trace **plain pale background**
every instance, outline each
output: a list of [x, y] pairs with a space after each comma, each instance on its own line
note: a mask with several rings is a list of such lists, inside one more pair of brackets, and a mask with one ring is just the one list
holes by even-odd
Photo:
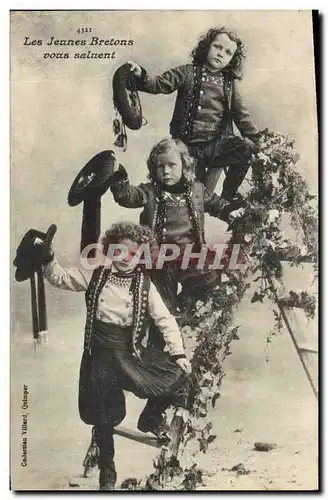
[[[247, 47], [244, 84], [245, 97], [253, 116], [259, 127], [289, 134], [296, 138], [296, 148], [301, 154], [300, 171], [308, 181], [313, 191], [317, 190], [317, 176], [316, 123], [311, 12], [283, 11], [238, 11], [154, 12], [119, 12], [13, 13], [11, 19], [11, 263], [20, 239], [30, 227], [45, 231], [52, 222], [59, 226], [54, 245], [58, 257], [63, 264], [77, 263], [79, 245], [82, 207], [70, 208], [67, 204], [67, 195], [70, 184], [81, 167], [98, 151], [113, 148], [112, 121], [114, 115], [111, 90], [111, 79], [116, 68], [130, 58], [137, 61], [152, 73], [157, 73], [188, 61], [190, 52], [201, 34], [211, 26], [223, 24], [237, 30]], [[146, 159], [153, 144], [167, 134], [175, 96], [151, 96], [140, 94], [144, 114], [149, 124], [136, 132], [128, 131], [128, 151], [116, 154], [129, 171], [132, 181], [136, 183], [143, 181], [146, 175]], [[116, 50], [117, 58], [113, 60], [43, 60], [44, 47], [23, 47], [24, 36], [47, 39], [52, 35], [58, 38], [79, 38], [75, 31], [79, 26], [92, 27], [94, 36], [102, 38], [133, 38], [135, 43], [131, 48], [123, 47]], [[11, 266], [12, 290], [12, 335], [21, 340], [30, 341], [31, 333], [28, 285], [15, 283]], [[48, 290], [50, 325], [75, 313], [83, 314], [83, 298]], [[107, 193], [103, 198], [102, 224], [103, 229], [117, 219], [137, 220], [139, 211], [126, 210], [114, 204], [111, 194]], [[112, 51], [111, 47], [58, 47], [57, 51]], [[225, 232], [225, 224], [207, 220], [207, 229], [216, 232], [218, 238]]]

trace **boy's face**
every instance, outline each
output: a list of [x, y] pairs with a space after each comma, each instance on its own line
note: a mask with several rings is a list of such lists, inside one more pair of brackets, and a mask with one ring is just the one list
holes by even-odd
[[229, 64], [235, 53], [237, 49], [237, 45], [228, 35], [224, 33], [219, 33], [216, 37], [211, 44], [207, 56], [207, 60], [205, 64], [209, 69], [220, 71]]
[[159, 183], [165, 186], [172, 186], [179, 182], [182, 176], [182, 164], [181, 157], [179, 153], [173, 150], [168, 150], [167, 152], [160, 154], [157, 158], [156, 179]]
[[113, 255], [120, 260], [113, 260], [113, 264], [117, 270], [123, 273], [130, 273], [134, 270], [138, 263], [138, 259], [137, 256], [134, 260], [135, 255], [137, 252], [139, 247], [138, 243], [135, 242], [129, 239], [124, 239], [119, 242], [119, 245], [123, 245], [127, 249], [122, 251], [121, 247], [114, 250]]

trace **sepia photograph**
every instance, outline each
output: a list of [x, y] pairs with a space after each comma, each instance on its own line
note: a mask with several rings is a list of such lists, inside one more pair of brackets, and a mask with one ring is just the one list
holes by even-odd
[[14, 491], [163, 491], [167, 492], [319, 491], [318, 408], [318, 276], [318, 247], [319, 165], [316, 55], [318, 12], [308, 10], [10, 10], [10, 489]]

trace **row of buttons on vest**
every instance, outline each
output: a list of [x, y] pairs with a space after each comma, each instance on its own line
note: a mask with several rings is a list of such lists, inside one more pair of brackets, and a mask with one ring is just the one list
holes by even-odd
[[[200, 92], [201, 95], [204, 95], [205, 92], [203, 92], [205, 91], [201, 89]], [[200, 104], [198, 107], [198, 110], [201, 110], [202, 108], [202, 107]]]

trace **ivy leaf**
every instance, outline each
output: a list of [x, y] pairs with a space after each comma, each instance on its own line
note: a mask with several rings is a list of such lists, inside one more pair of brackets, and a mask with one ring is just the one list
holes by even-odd
[[180, 407], [177, 413], [177, 417], [178, 416], [182, 417], [182, 419], [184, 423], [188, 422], [190, 415], [189, 411], [185, 409], [181, 408]]
[[254, 303], [259, 301], [263, 303], [263, 297], [264, 297], [263, 295], [258, 293], [259, 292], [255, 292], [251, 300], [251, 303]]
[[214, 395], [211, 402], [213, 410], [215, 407], [217, 399], [221, 398], [220, 397], [220, 393], [218, 393], [214, 394]]
[[[266, 165], [270, 160], [270, 158], [268, 156], [261, 152], [259, 152], [258, 155], [257, 155], [260, 160], [263, 161], [264, 165]], [[272, 152], [270, 151], [268, 150], [268, 152]]]
[[307, 247], [304, 245], [301, 247], [300, 254], [302, 256], [303, 256], [307, 255], [308, 251]]
[[212, 422], [208, 422], [203, 430], [204, 432], [208, 432], [212, 429], [213, 425]]
[[276, 247], [276, 246], [274, 242], [272, 240], [268, 239], [266, 240], [269, 247], [270, 246], [274, 251]]
[[308, 192], [306, 195], [306, 200], [308, 201], [312, 201], [312, 200], [317, 198], [317, 196], [315, 195], [310, 195]]
[[271, 209], [270, 211], [269, 209], [267, 220], [268, 223], [272, 223], [272, 222], [276, 221], [277, 218], [279, 218], [280, 214], [278, 210], [276, 209]]
[[249, 283], [245, 283], [243, 286], [243, 291], [245, 294], [246, 290], [248, 290], [251, 286], [251, 284]]
[[207, 440], [203, 438], [198, 438], [199, 443], [200, 447], [200, 452], [206, 453], [208, 446]]
[[[278, 181], [278, 176], [275, 172], [273, 175], [272, 173], [272, 183], [273, 187], [278, 189], [280, 186], [279, 179]], [[277, 216], [278, 217], [279, 215], [279, 211]]]
[[240, 327], [240, 325], [235, 327], [231, 330], [231, 336], [232, 340], [237, 339], [235, 340], [239, 340], [239, 335], [238, 337], [237, 332]]
[[206, 381], [204, 380], [211, 381], [213, 378], [213, 374], [210, 372], [208, 371], [204, 373], [203, 376], [203, 380]]
[[213, 442], [217, 437], [217, 435], [212, 435], [214, 434], [210, 435], [207, 439], [207, 443], [209, 444]]

